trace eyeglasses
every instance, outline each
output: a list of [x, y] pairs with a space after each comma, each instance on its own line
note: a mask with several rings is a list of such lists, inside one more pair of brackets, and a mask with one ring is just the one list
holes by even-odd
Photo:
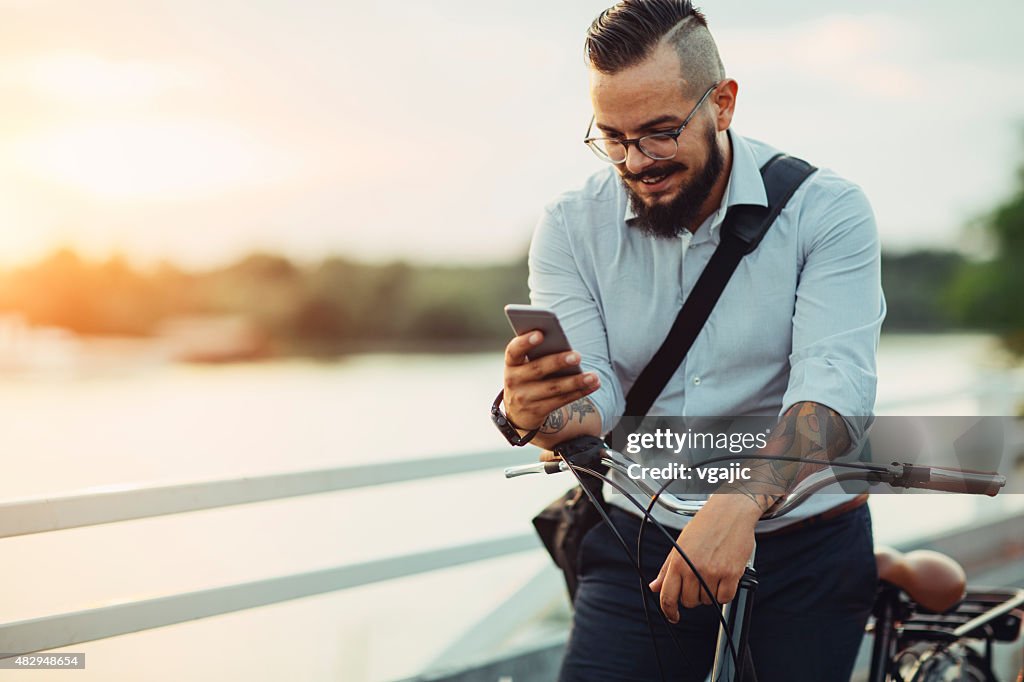
[[678, 150], [678, 138], [707, 98], [718, 86], [720, 82], [715, 82], [703, 95], [687, 116], [681, 125], [673, 131], [652, 134], [632, 139], [627, 138], [589, 137], [595, 118], [592, 116], [584, 142], [600, 159], [615, 164], [623, 163], [627, 159], [628, 146], [633, 144], [646, 156], [654, 160], [665, 160], [673, 158]]

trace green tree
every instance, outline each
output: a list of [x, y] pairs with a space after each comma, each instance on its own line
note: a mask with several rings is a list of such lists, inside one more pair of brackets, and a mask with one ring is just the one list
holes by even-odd
[[887, 311], [883, 332], [906, 331], [922, 332], [947, 330], [956, 327], [957, 320], [942, 296], [942, 292], [956, 276], [966, 259], [960, 253], [930, 250], [924, 250], [901, 254], [883, 253], [881, 266], [882, 284], [887, 306]]
[[995, 256], [988, 261], [967, 264], [962, 267], [950, 291], [950, 300], [959, 317], [967, 324], [997, 332], [1009, 350], [1019, 356], [1024, 356], [1024, 304], [1020, 301], [1024, 289], [1024, 177], [1024, 164], [1018, 169], [1016, 188], [1011, 196], [981, 220], [979, 226], [995, 246]]

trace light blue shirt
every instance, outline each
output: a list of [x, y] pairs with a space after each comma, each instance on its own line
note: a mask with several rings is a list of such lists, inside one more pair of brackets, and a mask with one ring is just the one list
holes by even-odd
[[[813, 401], [827, 406], [847, 418], [853, 438], [859, 438], [871, 419], [876, 391], [876, 350], [885, 308], [880, 282], [880, 249], [874, 215], [861, 188], [823, 168], [811, 175], [793, 195], [756, 250], [743, 258], [689, 352], [648, 414], [682, 417], [778, 415], [797, 402]], [[721, 206], [694, 231], [674, 239], [654, 238], [628, 225], [634, 216], [617, 172], [611, 166], [591, 176], [581, 189], [564, 193], [548, 205], [536, 229], [529, 253], [531, 303], [555, 310], [573, 347], [581, 353], [583, 370], [597, 372], [602, 386], [589, 397], [600, 414], [604, 433], [613, 428], [625, 409], [625, 395], [665, 337], [720, 240], [720, 228], [728, 207], [739, 204], [768, 205], [759, 167], [779, 151], [730, 131], [732, 166]], [[760, 523], [758, 530], [769, 530], [847, 501], [846, 494], [817, 496], [788, 517]], [[636, 509], [618, 495], [605, 495], [609, 500], [636, 514]], [[665, 512], [658, 520], [680, 528], [681, 519]]]

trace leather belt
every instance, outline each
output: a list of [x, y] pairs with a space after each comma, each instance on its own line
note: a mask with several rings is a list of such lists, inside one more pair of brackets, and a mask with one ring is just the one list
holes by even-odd
[[815, 515], [771, 531], [756, 533], [756, 538], [771, 538], [787, 534], [813, 526], [826, 521], [831, 520], [856, 509], [867, 503], [869, 496], [866, 492], [842, 504]]

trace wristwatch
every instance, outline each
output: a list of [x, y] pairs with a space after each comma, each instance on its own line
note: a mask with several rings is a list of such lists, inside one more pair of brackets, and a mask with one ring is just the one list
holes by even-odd
[[524, 446], [530, 442], [539, 431], [539, 427], [529, 431], [523, 436], [519, 436], [518, 428], [508, 417], [501, 412], [501, 406], [504, 394], [504, 389], [500, 390], [491, 407], [490, 412], [492, 421], [498, 429], [511, 445], [516, 446]]

